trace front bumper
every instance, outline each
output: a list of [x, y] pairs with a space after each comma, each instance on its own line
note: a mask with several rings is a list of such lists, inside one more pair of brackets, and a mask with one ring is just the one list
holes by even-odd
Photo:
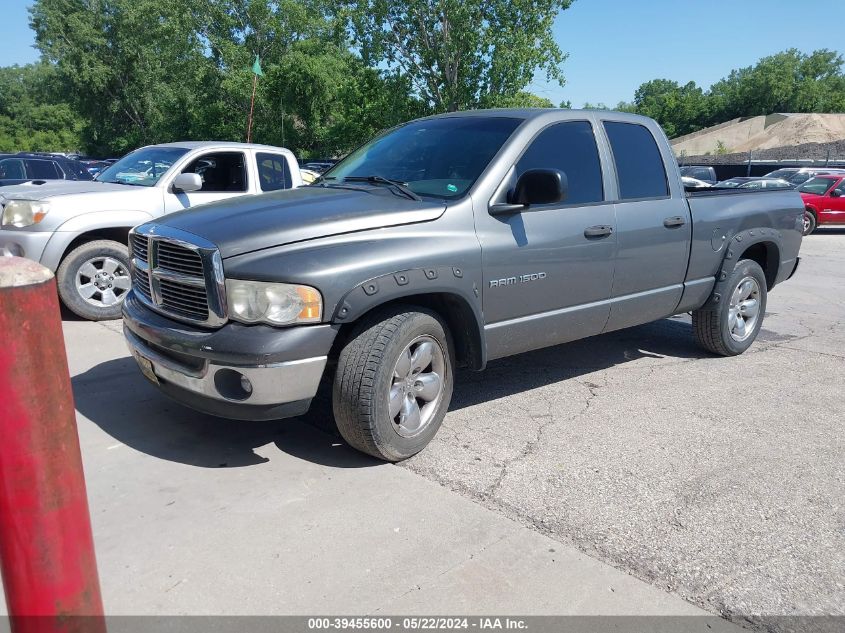
[[145, 376], [157, 385], [163, 393], [188, 406], [213, 415], [244, 420], [278, 419], [305, 413], [318, 389], [336, 333], [335, 326], [323, 325], [277, 328], [230, 323], [217, 330], [196, 328], [171, 320], [148, 309], [130, 293], [123, 305], [124, 332], [128, 346]]
[[0, 228], [0, 256], [11, 256], [24, 257], [37, 262], [41, 262], [42, 256], [53, 233], [48, 231], [33, 231], [9, 229], [4, 229]]

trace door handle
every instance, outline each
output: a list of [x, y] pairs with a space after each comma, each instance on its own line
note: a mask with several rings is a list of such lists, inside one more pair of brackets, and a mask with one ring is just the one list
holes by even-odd
[[585, 237], [603, 237], [611, 235], [613, 231], [613, 227], [608, 225], [597, 225], [586, 228], [584, 232]]
[[685, 225], [685, 219], [681, 216], [674, 216], [664, 219], [663, 223], [666, 228], [673, 228]]

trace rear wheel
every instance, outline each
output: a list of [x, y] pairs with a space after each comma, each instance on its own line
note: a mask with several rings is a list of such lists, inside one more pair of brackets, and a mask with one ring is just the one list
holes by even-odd
[[104, 320], [120, 318], [122, 303], [131, 286], [130, 275], [130, 266], [127, 246], [111, 240], [97, 240], [80, 245], [69, 253], [62, 262], [57, 271], [57, 279], [59, 294], [65, 306], [80, 317], [90, 320]]
[[400, 307], [382, 313], [362, 324], [340, 353], [333, 391], [333, 411], [339, 432], [352, 447], [384, 460], [397, 461], [408, 458], [423, 449], [436, 434], [448, 409], [453, 389], [453, 346], [447, 329], [435, 314], [420, 308]]
[[817, 227], [817, 219], [815, 213], [809, 210], [805, 210], [803, 220], [803, 235], [805, 236], [810, 234], [814, 232]]
[[720, 355], [731, 356], [740, 354], [750, 347], [757, 336], [762, 325], [767, 299], [767, 289], [765, 275], [759, 264], [751, 260], [741, 260], [728, 278], [715, 289], [722, 297], [721, 302], [693, 311], [692, 318], [694, 335], [698, 343], [707, 350]]

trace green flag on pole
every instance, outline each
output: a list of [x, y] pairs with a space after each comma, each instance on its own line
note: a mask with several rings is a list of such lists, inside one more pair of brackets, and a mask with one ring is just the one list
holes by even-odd
[[259, 57], [260, 56], [256, 55], [254, 63], [251, 69], [253, 73], [257, 76], [262, 76], [263, 78], [264, 74], [261, 68]]

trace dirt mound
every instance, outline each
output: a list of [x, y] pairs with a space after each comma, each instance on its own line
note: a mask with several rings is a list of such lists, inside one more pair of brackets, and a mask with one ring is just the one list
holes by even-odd
[[845, 114], [774, 114], [766, 117], [762, 116], [736, 120], [674, 139], [672, 144], [676, 154], [695, 155], [713, 154], [720, 150], [730, 152], [745, 152], [815, 143], [823, 144], [845, 139]]

